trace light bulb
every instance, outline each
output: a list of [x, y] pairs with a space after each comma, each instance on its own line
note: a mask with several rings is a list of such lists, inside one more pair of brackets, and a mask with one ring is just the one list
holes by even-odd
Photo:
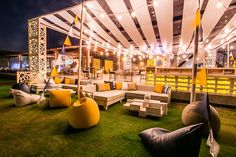
[[223, 7], [223, 2], [219, 1], [216, 3], [216, 8], [220, 9], [221, 8]]
[[105, 14], [103, 13], [101, 13], [100, 16], [101, 18], [105, 18]]
[[131, 11], [131, 16], [134, 18], [136, 15], [134, 11], [132, 13]]
[[158, 5], [158, 1], [157, 0], [153, 0], [153, 5], [156, 6]]
[[118, 21], [121, 21], [122, 20], [122, 16], [120, 15], [117, 16]]

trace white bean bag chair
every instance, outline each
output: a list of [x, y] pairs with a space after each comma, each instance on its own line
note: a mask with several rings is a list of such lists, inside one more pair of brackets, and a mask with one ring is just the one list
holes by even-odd
[[16, 107], [17, 106], [23, 106], [28, 105], [34, 103], [38, 103], [36, 102], [40, 100], [39, 99], [41, 100], [39, 101], [45, 101], [45, 99], [47, 98], [43, 97], [40, 99], [40, 95], [33, 94], [29, 94], [17, 89], [11, 89], [11, 94], [13, 95]]

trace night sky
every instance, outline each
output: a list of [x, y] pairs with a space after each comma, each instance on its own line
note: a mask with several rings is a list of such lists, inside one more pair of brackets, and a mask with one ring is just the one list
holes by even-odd
[[[27, 52], [27, 36], [28, 38], [27, 29], [27, 20], [38, 16], [72, 6], [79, 3], [80, 0], [2, 0], [0, 6], [0, 23], [1, 27], [0, 32], [0, 50], [19, 51]], [[48, 31], [48, 48], [58, 47], [62, 46], [62, 44], [65, 38], [65, 35], [57, 33], [53, 31]]]

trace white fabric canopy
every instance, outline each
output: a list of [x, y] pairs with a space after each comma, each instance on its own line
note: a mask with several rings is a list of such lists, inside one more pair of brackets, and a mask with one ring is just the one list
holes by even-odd
[[[187, 51], [187, 47], [191, 41], [194, 30], [193, 22], [195, 18], [196, 9], [199, 7], [198, 1], [182, 0], [96, 0], [85, 1], [85, 16], [84, 39], [91, 42], [93, 44], [95, 43], [110, 48], [117, 48], [119, 44], [124, 49], [121, 51], [133, 49], [144, 54], [156, 54], [171, 53], [175, 54], [180, 53], [192, 53], [193, 43]], [[233, 31], [236, 27], [236, 17], [229, 16], [225, 23], [220, 22], [227, 13], [228, 12], [235, 14], [235, 6], [236, 0], [200, 0], [200, 5], [202, 16], [202, 21], [203, 39], [205, 42], [207, 38], [210, 42], [205, 43], [205, 47], [215, 48], [224, 43], [223, 39], [231, 32], [223, 30], [227, 29]], [[76, 6], [46, 15], [40, 16], [40, 21], [49, 28], [63, 33], [68, 34], [68, 33], [76, 15], [80, 18], [81, 5], [76, 5]], [[79, 24], [73, 27], [73, 31], [69, 35], [79, 39], [79, 35], [80, 21]], [[220, 8], [217, 2], [222, 2], [223, 5]], [[181, 23], [176, 29], [176, 23]]]

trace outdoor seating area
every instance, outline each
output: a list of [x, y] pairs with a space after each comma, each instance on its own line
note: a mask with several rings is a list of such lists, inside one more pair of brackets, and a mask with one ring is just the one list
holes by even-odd
[[[236, 0], [201, 0], [197, 1], [177, 0], [81, 0], [70, 6], [28, 19], [28, 41], [27, 54], [18, 52], [13, 55], [4, 54], [5, 58], [0, 58], [0, 66], [25, 68], [25, 70], [10, 71], [10, 78], [6, 71], [2, 72], [6, 78], [0, 77], [0, 149], [0, 156], [145, 156], [169, 157], [174, 156], [213, 157], [236, 156], [236, 51]], [[57, 47], [53, 46], [53, 42], [57, 43]]]

